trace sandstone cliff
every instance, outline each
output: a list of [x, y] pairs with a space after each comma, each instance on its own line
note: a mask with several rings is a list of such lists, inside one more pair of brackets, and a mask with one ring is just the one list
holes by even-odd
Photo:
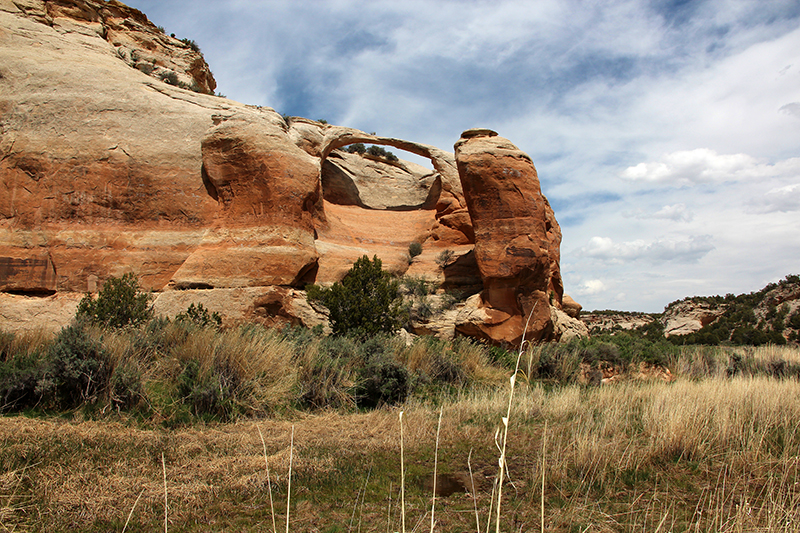
[[[223, 313], [228, 323], [250, 320], [313, 324], [322, 319], [303, 305], [301, 288], [308, 282], [329, 283], [340, 279], [360, 255], [378, 255], [392, 272], [422, 277], [447, 287], [481, 294], [455, 311], [442, 335], [458, 331], [494, 342], [518, 342], [528, 313], [534, 311], [527, 338], [549, 340], [578, 331], [572, 323], [577, 304], [564, 298], [559, 266], [560, 229], [539, 185], [533, 162], [508, 141], [484, 130], [467, 131], [456, 146], [458, 156], [435, 147], [299, 118], [213, 96], [215, 81], [194, 43], [167, 36], [140, 12], [113, 0], [0, 0], [0, 300], [0, 329], [64, 324], [81, 293], [98, 289], [106, 278], [134, 271], [144, 287], [157, 293], [156, 310], [172, 315], [194, 300]], [[356, 142], [389, 146], [430, 159], [430, 169], [405, 161], [347, 153], [341, 149]], [[407, 249], [412, 241], [422, 244], [422, 254], [410, 261]], [[452, 259], [442, 266], [436, 260], [444, 250], [452, 251]]]

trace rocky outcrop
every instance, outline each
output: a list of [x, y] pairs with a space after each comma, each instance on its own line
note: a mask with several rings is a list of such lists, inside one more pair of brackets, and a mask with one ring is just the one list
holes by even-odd
[[597, 334], [610, 333], [619, 330], [631, 330], [646, 326], [656, 320], [660, 320], [658, 316], [645, 313], [617, 312], [595, 312], [593, 313], [582, 313], [579, 318], [587, 327], [590, 334]]
[[[0, 209], [0, 328], [13, 329], [17, 323], [65, 324], [83, 292], [96, 292], [108, 277], [134, 272], [143, 288], [154, 291], [156, 311], [173, 316], [195, 302], [224, 315], [226, 325], [244, 321], [314, 325], [323, 321], [304, 301], [298, 289], [308, 282], [329, 283], [340, 279], [358, 257], [377, 255], [391, 272], [422, 277], [470, 294], [480, 292], [477, 304], [462, 312], [460, 325], [440, 327], [497, 342], [515, 342], [521, 336], [525, 317], [533, 309], [532, 325], [525, 333], [530, 340], [558, 338], [573, 330], [558, 314], [579, 312], [579, 306], [564, 299], [558, 266], [560, 231], [547, 201], [541, 194], [533, 162], [509, 142], [488, 132], [470, 131], [458, 142], [459, 157], [435, 147], [296, 117], [283, 117], [270, 108], [247, 106], [213, 95], [215, 81], [193, 42], [167, 36], [140, 12], [113, 0], [0, 0]], [[432, 169], [375, 156], [350, 154], [341, 149], [353, 143], [384, 145], [430, 158]], [[409, 244], [421, 243], [423, 253], [411, 259]]]
[[200, 177], [201, 165], [200, 140], [212, 124], [211, 115], [244, 107], [236, 103], [171, 86], [123, 63], [108, 36], [115, 13], [126, 17], [119, 27], [140, 27], [142, 15], [114, 3], [70, 1], [55, 2], [0, 2], [0, 174], [0, 256], [14, 272], [10, 282], [17, 293], [91, 290], [106, 277], [135, 271], [146, 288], [162, 289], [203, 237], [205, 227], [214, 221], [218, 204], [207, 192]]
[[643, 362], [626, 365], [614, 364], [604, 361], [593, 363], [582, 362], [579, 366], [579, 374], [577, 378], [578, 383], [592, 385], [608, 385], [620, 382], [633, 380], [638, 381], [655, 381], [672, 382], [674, 377], [670, 370], [664, 366]]
[[661, 319], [664, 326], [664, 335], [667, 337], [675, 335], [686, 335], [698, 331], [703, 327], [713, 322], [723, 314], [726, 306], [722, 305], [716, 305], [708, 302], [700, 301], [696, 301], [689, 299], [666, 307]]
[[383, 210], [387, 209], [406, 211], [420, 209], [434, 210], [441, 190], [441, 181], [438, 173], [416, 164], [402, 161], [392, 162], [383, 158], [367, 155], [352, 154], [338, 150], [331, 153], [322, 165], [321, 175], [324, 198], [329, 202], [341, 205], [354, 205], [362, 208]]
[[432, 146], [394, 138], [383, 137], [350, 128], [330, 126], [325, 129], [323, 138], [319, 145], [319, 156], [324, 160], [335, 150], [351, 144], [362, 143], [390, 146], [430, 159], [436, 174], [433, 186], [440, 189], [435, 202], [435, 223], [430, 232], [429, 238], [434, 246], [443, 246], [474, 243], [474, 235], [464, 201], [463, 193], [453, 154]]
[[554, 339], [560, 342], [568, 342], [572, 340], [589, 337], [589, 331], [587, 327], [583, 322], [560, 309], [551, 306], [551, 319], [554, 325]]
[[309, 328], [319, 326], [328, 331], [327, 316], [313, 308], [306, 300], [304, 291], [283, 287], [251, 287], [205, 290], [193, 290], [165, 291], [154, 296], [153, 307], [156, 315], [173, 316], [186, 311], [190, 304], [201, 304], [206, 308], [218, 313], [223, 317], [223, 325], [228, 326], [254, 322], [278, 327], [302, 325]]
[[576, 319], [580, 319], [581, 312], [583, 307], [567, 294], [564, 294], [562, 298], [562, 310], [569, 316]]
[[475, 235], [475, 256], [484, 287], [480, 297], [485, 319], [458, 326], [459, 332], [497, 342], [517, 345], [522, 337], [533, 341], [554, 339], [555, 333], [550, 306], [561, 307], [563, 292], [559, 263], [561, 232], [546, 198], [542, 195], [536, 170], [531, 159], [509, 141], [488, 130], [467, 130], [455, 145], [456, 159], [465, 199]]
[[182, 40], [166, 35], [162, 29], [156, 26], [141, 12], [117, 1], [89, 0], [26, 0], [20, 1], [0, 0], [0, 11], [24, 16], [28, 20], [45, 25], [62, 35], [70, 34], [92, 45], [94, 40], [100, 38], [112, 46], [117, 58], [131, 67], [158, 80], [165, 80], [173, 85], [208, 94], [214, 94], [216, 82], [197, 45], [189, 39]]

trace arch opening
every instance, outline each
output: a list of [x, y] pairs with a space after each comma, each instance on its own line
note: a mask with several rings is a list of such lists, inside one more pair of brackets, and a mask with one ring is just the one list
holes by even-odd
[[322, 196], [326, 201], [340, 205], [351, 205], [369, 209], [406, 211], [420, 209], [434, 209], [441, 192], [441, 177], [433, 168], [432, 158], [423, 158], [431, 166], [424, 166], [405, 159], [407, 151], [402, 149], [403, 160], [391, 151], [386, 150], [380, 143], [368, 144], [358, 142], [342, 146], [329, 152], [326, 158], [321, 161], [321, 174]]

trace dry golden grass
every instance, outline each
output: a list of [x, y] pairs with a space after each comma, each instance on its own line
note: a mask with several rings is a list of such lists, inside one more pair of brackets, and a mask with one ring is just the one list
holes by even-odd
[[[210, 328], [189, 328], [177, 323], [166, 325], [160, 333], [167, 349], [142, 348], [142, 332], [138, 330], [105, 331], [98, 329], [90, 329], [91, 335], [102, 344], [109, 358], [111, 370], [121, 367], [135, 368], [142, 378], [142, 382], [153, 388], [176, 382], [178, 375], [190, 360], [198, 364], [199, 380], [221, 374], [237, 389], [234, 399], [240, 412], [247, 414], [262, 414], [271, 408], [288, 404], [298, 379], [298, 366], [294, 360], [294, 345], [275, 331], [261, 328], [217, 330]], [[151, 404], [158, 411], [158, 405]]]
[[32, 329], [34, 330], [17, 332], [13, 334], [0, 331], [0, 354], [17, 354], [25, 356], [33, 355], [45, 347], [52, 341], [53, 333], [42, 329]]
[[[510, 487], [503, 504], [502, 530], [538, 530], [543, 426], [548, 424], [544, 523], [549, 531], [650, 531], [661, 530], [724, 531], [799, 531], [797, 474], [800, 433], [795, 425], [800, 415], [800, 384], [792, 380], [738, 379], [728, 380], [628, 383], [596, 388], [569, 386], [549, 390], [537, 385], [520, 387], [512, 410], [508, 450]], [[120, 529], [141, 492], [131, 523], [134, 531], [156, 526], [163, 518], [163, 487], [160, 456], [164, 452], [169, 493], [171, 530], [262, 530], [271, 524], [263, 450], [255, 421], [169, 431], [141, 430], [113, 422], [38, 420], [5, 417], [0, 424], [4, 488], [13, 486], [16, 504], [4, 503], [2, 522], [44, 530]], [[292, 504], [292, 530], [320, 531], [351, 519], [357, 494], [363, 487], [367, 495], [359, 513], [365, 531], [385, 531], [388, 517], [398, 529], [400, 515], [387, 512], [390, 482], [399, 497], [399, 424], [396, 410], [382, 409], [363, 414], [325, 413], [258, 422], [264, 434], [278, 515], [284, 517], [291, 425], [296, 425]], [[452, 473], [464, 472], [470, 448], [479, 492], [477, 496], [481, 522], [485, 523], [497, 461], [493, 435], [507, 402], [507, 391], [472, 392], [444, 405], [440, 441], [439, 469]], [[437, 409], [423, 402], [407, 402], [404, 417], [407, 466], [413, 494], [407, 497], [408, 525], [428, 520], [429, 495], [419, 492], [419, 482], [433, 470]], [[467, 494], [437, 500], [436, 530], [459, 531], [474, 529], [473, 501]]]
[[[800, 531], [800, 429], [800, 381], [765, 377], [728, 377], [729, 348], [691, 348], [677, 356], [686, 371], [673, 383], [624, 381], [602, 387], [542, 384], [519, 379], [510, 415], [507, 457], [509, 479], [503, 491], [501, 531], [538, 531], [543, 523], [548, 531]], [[284, 412], [284, 419], [266, 419], [174, 429], [145, 429], [123, 419], [88, 420], [0, 418], [0, 528], [37, 531], [121, 531], [130, 513], [129, 531], [163, 530], [164, 490], [161, 458], [163, 452], [169, 499], [169, 531], [271, 531], [270, 483], [280, 528], [286, 510], [291, 427], [295, 425], [291, 504], [291, 531], [399, 531], [400, 482], [399, 408], [383, 408], [366, 413], [325, 411], [314, 413]], [[493, 481], [498, 469], [496, 434], [508, 405], [508, 379], [504, 387], [477, 388], [432, 400], [410, 399], [402, 406], [406, 473], [406, 524], [409, 530], [429, 529], [431, 494], [425, 489], [434, 469], [463, 480], [473, 470], [477, 494], [458, 493], [436, 499], [436, 531], [475, 531], [475, 504], [482, 526], [487, 524]], [[169, 355], [175, 361], [191, 356], [205, 369], [227, 364], [247, 379], [267, 376], [259, 401], [285, 394], [287, 383], [296, 383], [299, 371], [284, 340], [264, 333], [233, 331], [214, 336], [197, 335]], [[755, 361], [800, 361], [796, 351], [765, 348], [746, 352]], [[127, 361], [130, 343], [121, 331], [119, 342], [107, 338], [116, 365]], [[166, 360], [151, 373], [155, 377], [173, 372]], [[435, 456], [438, 410], [442, 408], [439, 455]], [[546, 426], [546, 461], [541, 460]], [[697, 378], [704, 365], [710, 377]], [[473, 356], [464, 348], [462, 364]], [[474, 373], [484, 365], [478, 356]], [[272, 480], [267, 481], [265, 454]]]

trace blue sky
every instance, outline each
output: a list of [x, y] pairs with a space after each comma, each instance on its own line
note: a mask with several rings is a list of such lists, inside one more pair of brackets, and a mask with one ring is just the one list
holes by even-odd
[[751, 292], [790, 273], [800, 273], [800, 0], [633, 0], [605, 1], [551, 0], [383, 1], [129, 0], [158, 26], [198, 42], [217, 80], [219, 91], [240, 102], [273, 107], [278, 111], [451, 149], [463, 129], [488, 126], [532, 156], [546, 194], [563, 229], [562, 266], [566, 291], [587, 308], [660, 312], [667, 303], [691, 295]]

